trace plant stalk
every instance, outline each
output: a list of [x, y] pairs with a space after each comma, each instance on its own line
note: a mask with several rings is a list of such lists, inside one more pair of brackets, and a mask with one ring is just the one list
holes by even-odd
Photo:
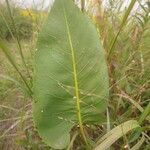
[[8, 9], [8, 11], [12, 24], [13, 27], [16, 34], [16, 39], [19, 51], [23, 64], [25, 67], [29, 77], [31, 78], [29, 79], [32, 79], [28, 68], [26, 63], [25, 60], [22, 49], [18, 34], [18, 32], [16, 28], [15, 22], [11, 11], [10, 5], [8, 0], [6, 0], [6, 4]]
[[133, 8], [136, 1], [137, 0], [132, 0], [126, 12], [125, 13], [120, 26], [119, 30], [114, 38], [111, 43], [110, 48], [108, 52], [108, 58], [109, 60], [112, 53], [117, 40], [119, 35], [123, 28], [127, 20], [129, 15]]

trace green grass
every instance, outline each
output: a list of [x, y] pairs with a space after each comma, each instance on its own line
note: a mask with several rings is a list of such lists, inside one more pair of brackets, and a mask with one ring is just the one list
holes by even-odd
[[[91, 126], [91, 128], [87, 130], [89, 136], [93, 137], [94, 141], [99, 145], [99, 139], [115, 130], [118, 134], [120, 138], [116, 138], [112, 144], [108, 136], [102, 144], [110, 143], [110, 149], [131, 149], [135, 148], [139, 149], [149, 150], [150, 140], [149, 132], [150, 132], [150, 86], [150, 47], [149, 43], [150, 39], [150, 20], [149, 13], [150, 7], [148, 1], [143, 4], [140, 3], [140, 11], [137, 10], [133, 15], [129, 15], [132, 10], [132, 5], [136, 1], [132, 1], [130, 7], [126, 10], [120, 10], [119, 7], [114, 8], [115, 3], [111, 3], [107, 10], [103, 11], [102, 7], [99, 6], [99, 10], [97, 15], [93, 15], [89, 9], [88, 13], [94, 20], [99, 31], [101, 40], [102, 40], [108, 65], [110, 81], [110, 97], [107, 112], [107, 123], [101, 126]], [[33, 63], [37, 34], [37, 29], [36, 27], [30, 40], [25, 39], [21, 40], [20, 38], [10, 39], [9, 40], [3, 39], [2, 42], [5, 46], [8, 52], [11, 53], [11, 58], [3, 52], [4, 48], [0, 46], [3, 50], [0, 50], [0, 149], [8, 150], [15, 149], [33, 149], [37, 150], [44, 149], [51, 149], [45, 145], [39, 137], [32, 121], [32, 98], [26, 89], [28, 88], [32, 90]], [[141, 129], [136, 129], [131, 132], [120, 134], [122, 133], [116, 131], [116, 127], [129, 120], [136, 120], [141, 125]], [[84, 143], [77, 132], [73, 132], [72, 135], [72, 139], [68, 149], [84, 149]], [[25, 63], [22, 61], [22, 57], [20, 54], [18, 47], [18, 39], [22, 50]], [[14, 61], [18, 71], [15, 69], [13, 60]], [[96, 4], [90, 7], [98, 7]], [[22, 77], [17, 73], [20, 72]], [[12, 34], [14, 34], [13, 30]]]

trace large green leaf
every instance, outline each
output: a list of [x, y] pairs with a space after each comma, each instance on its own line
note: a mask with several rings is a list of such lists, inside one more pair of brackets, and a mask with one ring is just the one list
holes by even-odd
[[69, 144], [70, 138], [69, 132], [73, 126], [78, 125], [80, 126], [81, 134], [86, 142], [86, 138], [83, 129], [83, 124], [98, 123], [102, 122], [104, 115], [103, 113], [106, 108], [108, 96], [108, 77], [107, 68], [102, 47], [100, 43], [99, 38], [94, 25], [90, 21], [90, 19], [81, 12], [74, 4], [71, 0], [55, 0], [54, 4], [47, 21], [42, 31], [39, 35], [35, 60], [35, 72], [34, 89], [35, 101], [33, 105], [33, 109], [34, 121], [39, 133], [43, 140], [45, 142], [50, 146], [57, 149], [63, 149]]

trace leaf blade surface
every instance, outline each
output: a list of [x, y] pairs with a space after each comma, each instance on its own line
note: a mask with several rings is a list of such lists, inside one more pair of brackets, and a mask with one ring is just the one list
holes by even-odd
[[33, 106], [33, 111], [34, 121], [40, 135], [47, 144], [56, 149], [63, 149], [69, 144], [70, 138], [69, 132], [74, 125], [80, 125], [80, 130], [84, 124], [87, 124], [92, 122], [96, 123], [101, 122], [102, 114], [106, 108], [108, 95], [108, 79], [107, 68], [103, 52], [98, 35], [94, 26], [90, 21], [90, 19], [80, 12], [71, 0], [56, 0], [48, 18], [48, 20], [38, 38], [37, 50], [35, 60], [35, 73], [34, 88], [35, 102]]

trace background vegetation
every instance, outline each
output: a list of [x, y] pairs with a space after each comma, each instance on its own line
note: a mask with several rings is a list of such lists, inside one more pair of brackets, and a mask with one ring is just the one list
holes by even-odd
[[[90, 2], [86, 6], [82, 5], [82, 9], [89, 15], [97, 27], [105, 52], [109, 71], [110, 83], [110, 94], [109, 105], [106, 112], [107, 123], [105, 123], [101, 126], [93, 127], [89, 134], [95, 141], [115, 127], [126, 121], [133, 119], [138, 121], [141, 129], [132, 130], [129, 134], [123, 134], [119, 140], [113, 142], [113, 144], [110, 149], [133, 149], [150, 150], [150, 141], [149, 132], [150, 128], [149, 124], [150, 120], [150, 69], [149, 70], [150, 62], [150, 28], [150, 2], [146, 0], [142, 2], [141, 1], [131, 0], [130, 6], [124, 7], [123, 1], [113, 0], [110, 0], [105, 7], [99, 0], [88, 1]], [[33, 65], [34, 52], [36, 51], [36, 43], [37, 35], [41, 28], [41, 26], [46, 18], [47, 13], [28, 10], [22, 10], [18, 8], [9, 7], [9, 2], [4, 6], [0, 6], [0, 36], [2, 39], [0, 42], [1, 47], [5, 47], [5, 51], [0, 50], [0, 149], [5, 150], [18, 149], [49, 149], [38, 136], [38, 135], [32, 121], [32, 111], [31, 107], [32, 99], [32, 87]], [[75, 150], [80, 149], [84, 149], [83, 143], [78, 134], [73, 135], [74, 144], [70, 144]], [[133, 7], [135, 4], [139, 4], [137, 8]], [[117, 132], [116, 130], [113, 134]]]
[[[17, 29], [17, 33], [20, 39], [26, 39], [31, 38], [33, 30], [33, 25], [32, 16], [25, 16], [25, 13], [24, 15], [23, 10], [21, 10], [18, 8], [12, 8], [12, 13], [16, 28]], [[12, 37], [11, 33], [12, 34], [16, 37], [15, 28], [14, 30], [13, 22], [12, 22], [6, 6], [1, 6], [1, 10], [0, 11], [1, 11], [0, 24], [1, 28], [0, 29], [0, 36], [3, 38], [8, 40], [12, 38]], [[7, 21], [7, 26], [6, 24]]]

